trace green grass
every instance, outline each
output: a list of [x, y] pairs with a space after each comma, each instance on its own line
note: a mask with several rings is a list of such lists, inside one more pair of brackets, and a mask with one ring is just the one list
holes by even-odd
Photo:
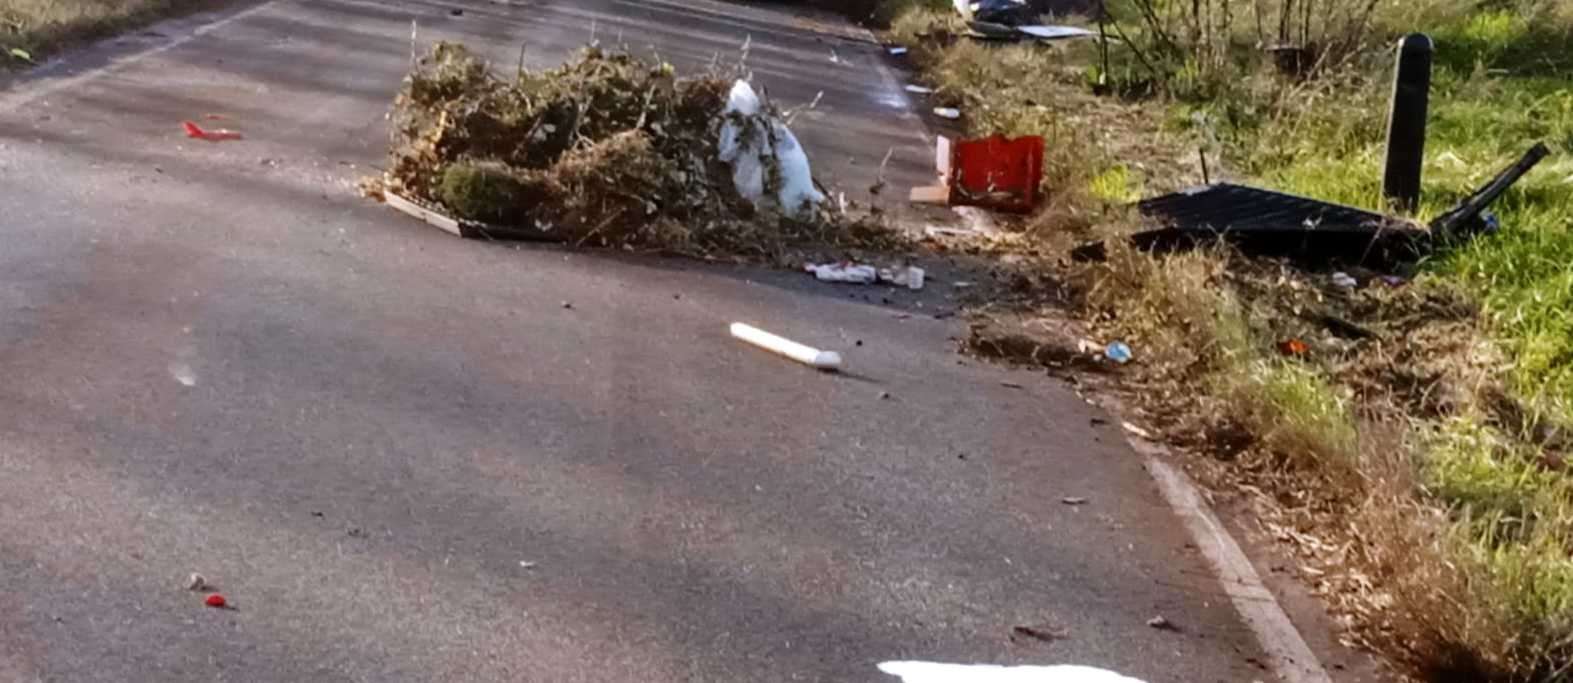
[[[1461, 284], [1480, 301], [1490, 337], [1512, 362], [1501, 368], [1511, 390], [1535, 411], [1561, 422], [1573, 414], [1573, 161], [1573, 25], [1548, 12], [1502, 9], [1460, 13], [1423, 28], [1434, 36], [1438, 48], [1428, 140], [1423, 220], [1439, 213], [1540, 140], [1550, 144], [1554, 155], [1494, 206], [1503, 230], [1442, 254], [1422, 266], [1431, 276]], [[1554, 667], [1573, 655], [1573, 568], [1573, 491], [1567, 471], [1537, 461], [1541, 447], [1467, 416], [1434, 428], [1438, 435], [1423, 452], [1421, 472], [1427, 496], [1453, 513], [1460, 554], [1486, 589], [1469, 608], [1506, 624], [1514, 642], [1473, 642], [1468, 647], [1507, 675], [1529, 680], [1559, 680]], [[1266, 184], [1294, 192], [1379, 209], [1386, 85], [1381, 69], [1355, 74], [1313, 95], [1313, 102], [1233, 131], [1235, 160]]]
[[210, 0], [0, 0], [0, 52], [0, 62], [11, 66], [24, 65], [72, 44], [110, 35], [131, 26], [145, 23], [164, 15], [215, 3]]
[[[1468, 358], [1447, 358], [1460, 385], [1499, 379], [1533, 417], [1553, 423], [1573, 424], [1573, 3], [1554, 0], [1383, 0], [1374, 33], [1382, 38], [1346, 67], [1303, 83], [1277, 77], [1247, 48], [1220, 72], [1185, 63], [1165, 65], [1165, 96], [1136, 104], [1159, 115], [1166, 132], [1208, 141], [1228, 169], [1261, 185], [1373, 209], [1383, 209], [1380, 182], [1394, 37], [1417, 29], [1433, 35], [1437, 50], [1420, 221], [1434, 217], [1542, 140], [1554, 153], [1493, 207], [1503, 229], [1422, 262], [1415, 291], [1434, 286], [1463, 291], [1478, 304], [1486, 338], [1463, 344]], [[1395, 589], [1414, 602], [1393, 638], [1417, 666], [1449, 680], [1570, 681], [1573, 640], [1573, 471], [1478, 403], [1445, 417], [1413, 415], [1400, 419], [1402, 453], [1373, 453], [1349, 392], [1321, 364], [1278, 359], [1253, 307], [1224, 291], [1221, 259], [1205, 254], [1152, 258], [1117, 251], [1094, 278], [1087, 299], [1106, 327], [1146, 353], [1146, 372], [1182, 388], [1167, 393], [1203, 393], [1293, 470], [1354, 475], [1351, 486], [1392, 478], [1383, 468], [1397, 461], [1405, 501], [1382, 521], [1403, 527], [1355, 539], [1425, 549], [1388, 567]], [[1068, 144], [1070, 160], [1045, 183], [1050, 192], [1082, 197], [1089, 205], [1114, 204], [1157, 189], [1151, 179], [1175, 147], [1142, 148], [1117, 139], [1157, 137], [1135, 117], [1086, 124], [1119, 97], [1090, 101], [1066, 88], [1091, 89], [1101, 67], [1086, 49], [1053, 56], [1020, 49], [922, 43], [953, 21], [945, 15], [914, 12], [895, 21], [896, 39], [913, 46], [929, 80], [968, 112], [973, 132], [1042, 133], [1055, 140], [1066, 130], [1100, 131]], [[1120, 94], [1140, 96], [1150, 75], [1127, 54], [1114, 54], [1108, 75]], [[1456, 595], [1437, 600], [1434, 586], [1457, 587]], [[1066, 67], [1082, 69], [1080, 79], [1063, 78]], [[1431, 529], [1445, 520], [1441, 542]]]

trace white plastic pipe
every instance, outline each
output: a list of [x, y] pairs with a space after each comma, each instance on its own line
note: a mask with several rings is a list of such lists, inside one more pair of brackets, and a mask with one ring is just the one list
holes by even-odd
[[778, 336], [742, 323], [733, 323], [730, 328], [731, 335], [735, 338], [793, 360], [822, 370], [837, 371], [841, 368], [842, 360], [839, 353], [828, 351], [822, 351]]

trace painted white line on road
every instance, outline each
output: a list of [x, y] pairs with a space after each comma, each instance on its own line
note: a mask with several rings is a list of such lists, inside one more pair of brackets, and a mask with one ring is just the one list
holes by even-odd
[[[65, 89], [72, 88], [86, 82], [129, 66], [149, 57], [174, 49], [210, 32], [264, 11], [282, 0], [270, 0], [259, 5], [196, 27], [185, 34], [147, 49], [114, 59], [105, 65], [56, 79], [40, 80], [30, 83], [25, 80], [21, 82], [21, 88], [0, 98], [0, 112], [10, 112]], [[190, 20], [176, 19], [148, 28], [154, 32], [160, 27]], [[69, 56], [63, 66], [69, 67]]]
[[1212, 566], [1222, 587], [1247, 627], [1251, 629], [1263, 649], [1269, 667], [1284, 683], [1331, 683], [1328, 674], [1235, 541], [1224, 528], [1200, 495], [1189, 477], [1151, 453], [1145, 444], [1132, 442], [1134, 447], [1146, 456], [1146, 467], [1164, 497], [1179, 517], [1199, 549]]

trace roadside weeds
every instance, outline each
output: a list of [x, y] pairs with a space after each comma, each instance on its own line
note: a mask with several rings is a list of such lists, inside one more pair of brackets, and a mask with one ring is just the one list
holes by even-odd
[[[1305, 560], [1300, 574], [1344, 625], [1343, 641], [1394, 656], [1412, 674], [1432, 680], [1563, 681], [1573, 660], [1573, 501], [1566, 463], [1573, 366], [1573, 325], [1569, 321], [1573, 242], [1564, 219], [1573, 212], [1567, 163], [1557, 158], [1511, 191], [1498, 208], [1504, 230], [1397, 273], [1320, 271], [1285, 262], [1249, 259], [1224, 247], [1167, 255], [1142, 254], [1115, 240], [1105, 263], [1076, 265], [1062, 256], [1075, 243], [1127, 234], [1136, 222], [1121, 206], [1142, 196], [1200, 182], [1197, 156], [1271, 187], [1379, 210], [1380, 150], [1392, 34], [1427, 28], [1440, 44], [1421, 221], [1435, 215], [1491, 169], [1537, 139], [1573, 146], [1572, 68], [1555, 57], [1534, 61], [1529, 46], [1573, 46], [1573, 20], [1555, 4], [1527, 0], [1510, 9], [1484, 9], [1449, 0], [1378, 7], [1366, 37], [1351, 37], [1347, 54], [1313, 78], [1287, 79], [1239, 46], [1229, 26], [1194, 54], [1232, 57], [1203, 64], [1158, 61], [1166, 53], [1116, 55], [1107, 69], [1090, 46], [984, 45], [964, 39], [959, 20], [946, 10], [909, 9], [892, 23], [890, 41], [903, 46], [935, 103], [960, 109], [970, 134], [1040, 134], [1052, 141], [1044, 185], [1048, 207], [983, 249], [1021, 256], [1067, 290], [1039, 300], [1049, 310], [1066, 303], [1094, 337], [1127, 341], [1139, 358], [1106, 385], [1139, 410], [1165, 439], [1195, 454], [1205, 481], [1251, 499], [1265, 530]], [[1063, 367], [1072, 350], [1067, 339], [998, 340], [983, 326], [968, 346], [989, 356], [1014, 347], [1019, 362]], [[1154, 44], [1152, 27], [1126, 25], [1135, 45]], [[1139, 1], [1110, 4], [1117, 17]]]

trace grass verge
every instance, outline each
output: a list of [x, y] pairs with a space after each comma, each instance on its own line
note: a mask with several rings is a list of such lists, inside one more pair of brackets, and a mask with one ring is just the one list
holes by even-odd
[[[1350, 22], [1318, 21], [1307, 33], [1343, 27], [1336, 59], [1317, 60], [1313, 45], [1297, 47], [1312, 59], [1291, 69], [1253, 47], [1251, 14], [1241, 10], [1238, 26], [1163, 15], [1128, 21], [1143, 0], [1109, 3], [1131, 44], [1148, 52], [1117, 49], [1106, 60], [1092, 44], [985, 46], [965, 39], [955, 17], [943, 10], [908, 9], [892, 22], [891, 39], [906, 45], [940, 102], [963, 110], [972, 133], [1040, 134], [1049, 138], [1046, 209], [1019, 225], [1015, 242], [1047, 254], [1036, 265], [1075, 285], [1077, 308], [1092, 328], [1135, 347], [1141, 359], [1122, 376], [1125, 393], [1176, 443], [1213, 456], [1212, 479], [1255, 497], [1266, 528], [1304, 557], [1303, 575], [1347, 626], [1346, 641], [1384, 651], [1430, 680], [1559, 681], [1573, 676], [1573, 497], [1567, 462], [1573, 375], [1573, 163], [1573, 7], [1546, 0], [1379, 2]], [[1363, 284], [1353, 291], [1329, 284], [1329, 272], [1240, 257], [1224, 248], [1159, 257], [1115, 248], [1106, 263], [1082, 268], [1058, 258], [1071, 243], [1128, 232], [1133, 221], [1119, 206], [1132, 198], [1200, 181], [1195, 161], [1200, 148], [1236, 179], [1380, 210], [1380, 173], [1393, 37], [1416, 30], [1431, 33], [1438, 46], [1421, 220], [1435, 215], [1538, 140], [1551, 144], [1556, 154], [1495, 206], [1503, 230], [1415, 265], [1394, 288], [1374, 272], [1351, 270]]]
[[8, 67], [24, 66], [71, 45], [113, 34], [134, 26], [143, 25], [163, 16], [214, 4], [211, 0], [0, 0], [0, 50], [5, 53], [0, 59]]

